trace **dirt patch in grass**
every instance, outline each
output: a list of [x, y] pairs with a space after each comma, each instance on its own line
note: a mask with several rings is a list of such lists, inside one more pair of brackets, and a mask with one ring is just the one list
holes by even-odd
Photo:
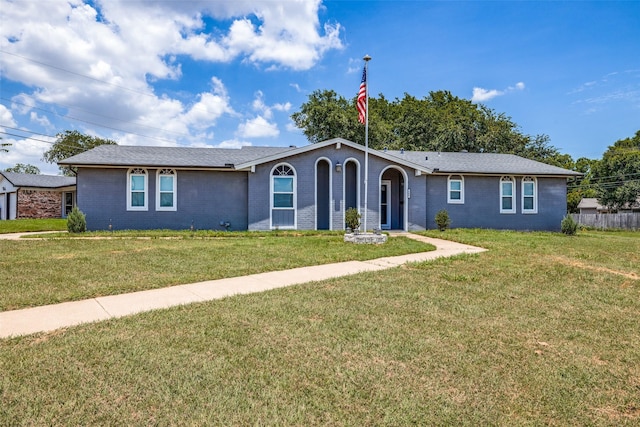
[[571, 267], [575, 267], [588, 270], [613, 274], [617, 275], [633, 280], [640, 280], [640, 276], [635, 273], [631, 272], [625, 272], [612, 269], [606, 267], [590, 265], [583, 262], [577, 260], [571, 259], [561, 256], [553, 256], [552, 259], [557, 262]]

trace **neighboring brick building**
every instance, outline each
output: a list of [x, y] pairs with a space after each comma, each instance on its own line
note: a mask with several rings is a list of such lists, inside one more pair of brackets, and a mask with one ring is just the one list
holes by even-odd
[[26, 174], [7, 172], [0, 172], [0, 220], [32, 218], [65, 218], [76, 202], [76, 178], [63, 176]]

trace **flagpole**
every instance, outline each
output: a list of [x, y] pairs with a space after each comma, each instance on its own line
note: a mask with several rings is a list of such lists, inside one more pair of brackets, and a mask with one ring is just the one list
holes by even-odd
[[368, 201], [368, 138], [369, 116], [369, 84], [368, 67], [368, 63], [371, 59], [370, 55], [366, 55], [362, 58], [365, 62], [366, 84], [365, 90], [366, 92], [366, 108], [365, 139], [365, 160], [364, 183], [364, 213], [363, 222], [364, 232], [367, 232]]

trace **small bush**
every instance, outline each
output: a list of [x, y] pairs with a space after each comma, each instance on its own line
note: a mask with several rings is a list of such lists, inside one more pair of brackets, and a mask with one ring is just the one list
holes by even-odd
[[361, 216], [357, 209], [352, 207], [348, 209], [345, 213], [345, 220], [346, 226], [354, 231], [358, 230], [360, 226], [360, 220]]
[[451, 223], [451, 220], [449, 216], [447, 211], [443, 209], [443, 210], [438, 211], [435, 217], [435, 221], [437, 226], [440, 231], [444, 231], [448, 228]]
[[566, 215], [563, 219], [561, 223], [561, 232], [567, 235], [575, 235], [577, 232], [578, 227], [578, 223], [575, 221], [571, 215]]
[[86, 231], [86, 219], [84, 215], [75, 205], [72, 210], [69, 214], [67, 218], [67, 228], [68, 232], [73, 233], [81, 233]]

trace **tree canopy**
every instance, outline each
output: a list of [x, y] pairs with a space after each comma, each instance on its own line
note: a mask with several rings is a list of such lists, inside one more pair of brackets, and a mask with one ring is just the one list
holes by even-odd
[[594, 180], [593, 173], [599, 161], [598, 160], [581, 157], [573, 163], [573, 166], [569, 169], [582, 173], [583, 177], [574, 178], [570, 179], [567, 188], [568, 192], [567, 197], [567, 204], [569, 212], [575, 213], [579, 212], [578, 205], [583, 198], [596, 198], [598, 194], [596, 184], [594, 184]]
[[[382, 96], [369, 98], [369, 146], [375, 149], [405, 149], [409, 150], [453, 152], [457, 151], [509, 153], [563, 167], [570, 167], [574, 164], [570, 156], [561, 154], [550, 142], [547, 135], [524, 135], [511, 118], [487, 107], [453, 95], [447, 91], [436, 91], [421, 99], [405, 94], [403, 98], [391, 101]], [[318, 90], [313, 92], [297, 112], [291, 116], [296, 126], [302, 130], [310, 142], [315, 143], [335, 137], [340, 137], [356, 142], [364, 143], [364, 127], [357, 120], [355, 98], [348, 100], [331, 90]]]
[[[116, 142], [111, 140], [83, 134], [75, 130], [71, 131], [68, 130], [56, 135], [57, 138], [50, 149], [43, 154], [42, 160], [51, 163], [56, 163], [70, 157], [101, 145], [117, 145]], [[74, 171], [67, 167], [60, 167], [60, 169], [65, 175], [70, 176], [74, 175]]]
[[33, 165], [29, 164], [17, 163], [14, 167], [5, 169], [6, 172], [22, 173], [27, 174], [40, 174], [40, 169], [37, 167]]
[[593, 178], [597, 185], [598, 200], [603, 205], [616, 210], [631, 207], [640, 207], [640, 129], [635, 136], [617, 141], [607, 149], [602, 158], [593, 169]]

